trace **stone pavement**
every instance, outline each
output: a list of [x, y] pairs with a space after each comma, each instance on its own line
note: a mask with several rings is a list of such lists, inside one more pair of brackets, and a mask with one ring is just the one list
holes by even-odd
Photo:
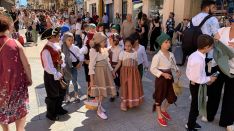
[[[33, 85], [29, 88], [30, 104], [30, 108], [28, 116], [27, 115], [26, 131], [185, 131], [184, 125], [187, 121], [188, 114], [190, 105], [188, 85], [188, 81], [184, 73], [186, 67], [180, 67], [183, 73], [183, 75], [181, 79], [185, 88], [184, 89], [183, 95], [179, 97], [177, 103], [176, 101], [177, 106], [173, 105], [170, 107], [169, 112], [172, 116], [173, 120], [169, 122], [169, 127], [160, 127], [156, 121], [156, 114], [152, 112], [152, 106], [154, 102], [152, 98], [152, 95], [154, 91], [154, 78], [149, 72], [145, 72], [143, 80], [145, 99], [144, 103], [140, 107], [129, 110], [126, 112], [120, 111], [120, 102], [119, 97], [115, 102], [111, 103], [107, 98], [103, 104], [107, 111], [109, 118], [108, 120], [102, 120], [96, 117], [96, 111], [88, 110], [84, 107], [83, 102], [79, 103], [73, 102], [64, 106], [64, 108], [68, 110], [69, 114], [62, 117], [59, 121], [53, 122], [45, 118], [46, 111], [44, 102], [45, 92], [43, 82], [43, 71], [40, 60], [40, 52], [46, 41], [40, 41], [39, 39], [38, 46], [29, 47], [25, 47], [25, 51], [29, 60], [32, 69]], [[225, 129], [218, 126], [219, 113], [213, 123], [202, 123], [199, 118], [198, 121], [202, 126], [202, 131], [225, 131]], [[85, 94], [86, 90], [86, 84], [83, 69], [78, 71], [79, 86], [81, 91], [82, 100], [87, 96]], [[15, 130], [14, 124], [11, 124], [11, 129]], [[150, 62], [152, 58], [152, 55], [148, 55]], [[22, 34], [25, 31], [21, 31]]]

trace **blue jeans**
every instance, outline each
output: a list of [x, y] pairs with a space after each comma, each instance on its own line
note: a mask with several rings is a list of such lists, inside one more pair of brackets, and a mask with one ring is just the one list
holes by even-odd
[[[71, 68], [72, 78], [72, 83], [74, 87], [74, 91], [77, 92], [78, 92], [77, 76], [78, 76], [77, 68], [73, 67]], [[69, 88], [67, 88], [67, 93], [69, 93]]]

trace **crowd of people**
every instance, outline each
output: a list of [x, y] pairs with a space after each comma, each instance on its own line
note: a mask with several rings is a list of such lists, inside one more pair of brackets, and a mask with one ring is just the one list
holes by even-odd
[[[32, 84], [31, 71], [28, 61], [24, 53], [22, 45], [17, 37], [12, 37], [21, 29], [27, 29], [25, 36], [27, 41], [37, 43], [38, 33], [41, 39], [48, 41], [42, 50], [40, 55], [42, 64], [44, 71], [44, 82], [47, 96], [45, 100], [47, 112], [46, 117], [53, 121], [58, 120], [60, 115], [64, 115], [69, 112], [62, 107], [63, 101], [67, 104], [71, 101], [71, 97], [75, 97], [75, 101], [80, 102], [79, 91], [77, 81], [79, 76], [77, 70], [83, 67], [87, 84], [87, 96], [90, 102], [97, 105], [97, 116], [104, 120], [108, 119], [107, 112], [103, 105], [103, 100], [109, 97], [110, 102], [114, 102], [116, 97], [120, 96], [120, 110], [127, 111], [132, 108], [140, 106], [144, 100], [144, 96], [142, 80], [144, 72], [149, 70], [155, 77], [155, 91], [152, 96], [154, 100], [153, 109], [157, 114], [156, 120], [162, 126], [167, 126], [167, 122], [173, 119], [168, 112], [169, 106], [177, 101], [177, 96], [173, 87], [174, 78], [180, 78], [181, 72], [177, 65], [174, 54], [170, 52], [173, 39], [183, 40], [183, 33], [186, 29], [197, 27], [202, 23], [200, 29], [202, 34], [197, 37], [196, 50], [184, 53], [183, 65], [188, 54], [186, 74], [190, 82], [191, 103], [188, 122], [185, 126], [188, 131], [195, 131], [202, 127], [196, 122], [199, 112], [203, 115], [202, 121], [213, 122], [219, 106], [222, 93], [224, 89], [223, 100], [219, 125], [228, 129], [226, 131], [233, 131], [234, 114], [232, 109], [234, 106], [234, 91], [233, 87], [234, 63], [234, 34], [233, 30], [234, 26], [234, 16], [230, 17], [230, 26], [221, 28], [218, 21], [212, 14], [215, 10], [215, 2], [208, 0], [204, 0], [201, 5], [201, 12], [195, 16], [190, 20], [186, 18], [175, 28], [174, 13], [171, 12], [164, 29], [160, 17], [149, 20], [146, 14], [140, 12], [136, 20], [137, 26], [135, 24], [131, 14], [127, 15], [126, 20], [122, 21], [118, 13], [111, 24], [106, 12], [101, 19], [95, 12], [92, 18], [88, 12], [84, 14], [71, 12], [55, 12], [40, 10], [35, 10], [31, 11], [27, 10], [17, 11], [14, 6], [8, 14], [0, 7], [0, 61], [0, 88], [0, 107], [0, 122], [4, 131], [8, 131], [8, 124], [16, 122], [16, 128], [23, 131], [28, 105], [28, 94], [27, 87]], [[150, 53], [156, 53], [153, 58], [150, 65], [147, 57], [148, 43]], [[70, 96], [69, 85], [71, 82], [74, 87], [74, 96]], [[206, 95], [208, 99], [206, 106], [201, 106], [201, 101], [206, 101]], [[177, 72], [174, 77], [172, 71]], [[183, 49], [184, 52], [189, 49]]]

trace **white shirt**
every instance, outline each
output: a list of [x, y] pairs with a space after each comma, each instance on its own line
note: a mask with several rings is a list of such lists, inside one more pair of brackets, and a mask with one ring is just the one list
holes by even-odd
[[81, 34], [81, 23], [76, 23], [76, 29], [75, 27], [76, 31], [76, 34]]
[[[208, 19], [201, 28], [202, 33], [205, 34], [210, 35], [208, 36], [216, 35], [214, 34], [218, 33], [218, 29], [220, 28], [219, 23], [216, 17], [212, 17]], [[209, 14], [204, 12], [202, 12], [196, 15], [196, 16], [192, 18], [192, 22], [194, 26], [198, 26], [206, 16], [210, 15]], [[209, 58], [213, 58], [213, 50], [211, 50], [208, 54], [207, 58], [208, 57]]]
[[90, 58], [89, 67], [89, 75], [95, 74], [95, 68], [96, 62], [103, 60], [106, 60], [108, 64], [109, 69], [112, 71], [113, 69], [110, 63], [109, 62], [109, 56], [108, 49], [106, 48], [101, 48], [101, 53], [97, 52], [96, 51], [95, 49], [91, 48], [89, 54]]
[[[46, 49], [42, 51], [42, 62], [43, 60], [44, 70], [48, 73], [54, 75], [54, 79], [57, 80], [61, 79], [62, 78], [62, 74], [60, 72], [56, 71], [58, 70], [54, 67], [52, 59], [50, 52]], [[47, 45], [51, 46], [53, 49], [58, 50], [59, 50], [58, 46], [57, 46], [54, 44], [50, 42], [48, 42]]]
[[204, 84], [210, 81], [210, 77], [206, 76], [205, 67], [205, 59], [206, 55], [201, 53], [200, 51], [197, 51], [193, 53], [189, 56], [186, 70], [186, 75], [190, 81], [194, 82], [198, 84]]
[[[79, 48], [73, 44], [69, 49], [71, 52], [70, 53], [70, 57], [72, 61], [72, 62], [76, 62], [77, 61], [77, 57], [80, 61], [84, 61], [84, 56]], [[71, 53], [72, 51], [74, 54], [74, 55]]]
[[[234, 42], [234, 39], [232, 39], [230, 40], [229, 36], [231, 27], [224, 27], [220, 29], [219, 30], [220, 39], [219, 40], [224, 44], [234, 53], [234, 48], [229, 46], [228, 43], [229, 42]], [[228, 61], [230, 68], [230, 73], [233, 74], [234, 74], [234, 58], [233, 58]]]
[[162, 74], [164, 72], [160, 71], [160, 69], [164, 70], [171, 69], [177, 70], [176, 71], [180, 69], [176, 66], [176, 64], [174, 54], [170, 52], [169, 53], [170, 56], [168, 57], [171, 59], [169, 59], [165, 56], [161, 50], [156, 54], [155, 54], [152, 60], [152, 61], [151, 65], [150, 70], [152, 74], [159, 78]]
[[145, 49], [145, 47], [141, 45], [139, 45], [139, 47], [137, 51], [138, 59], [138, 65], [142, 64], [145, 66], [143, 67], [148, 67], [149, 65], [148, 59], [147, 56]]

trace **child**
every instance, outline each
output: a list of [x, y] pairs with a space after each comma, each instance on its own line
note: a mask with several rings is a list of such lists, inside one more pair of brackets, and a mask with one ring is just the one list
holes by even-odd
[[103, 97], [107, 97], [109, 95], [113, 97], [116, 95], [116, 89], [114, 85], [113, 77], [115, 77], [113, 70], [110, 63], [109, 62], [109, 57], [108, 50], [106, 47], [105, 49], [106, 43], [107, 38], [103, 33], [99, 32], [94, 35], [92, 41], [91, 39], [92, 47], [90, 50], [89, 56], [90, 56], [89, 68], [90, 82], [91, 91], [90, 95], [93, 97], [96, 97], [96, 100], [98, 100], [98, 104], [99, 104], [97, 112], [97, 114], [100, 118], [105, 120], [107, 119], [107, 115], [104, 113], [106, 112], [104, 108], [102, 106]]
[[140, 44], [140, 35], [137, 33], [135, 33], [131, 35], [130, 38], [132, 38], [134, 40], [134, 44], [133, 46], [135, 51], [137, 51], [138, 57], [138, 69], [140, 73], [142, 79], [144, 69], [148, 69], [149, 64], [146, 52], [145, 47]]
[[[155, 91], [153, 95], [153, 97], [155, 101], [155, 103], [153, 107], [153, 111], [157, 110], [157, 119], [158, 123], [162, 126], [167, 126], [167, 121], [164, 119], [171, 120], [170, 116], [167, 112], [168, 107], [177, 100], [177, 98], [174, 92], [173, 87], [173, 80], [171, 68], [172, 69], [176, 70], [178, 77], [180, 74], [178, 68], [175, 63], [175, 59], [173, 53], [172, 53], [168, 51], [170, 48], [171, 44], [170, 40], [170, 36], [162, 32], [160, 36], [156, 39], [158, 43], [161, 47], [160, 51], [153, 57], [152, 62], [150, 69], [151, 73], [156, 76], [155, 83]], [[164, 105], [162, 107], [162, 104], [165, 99], [168, 101], [165, 101]]]
[[[109, 38], [109, 40], [111, 47], [109, 50], [109, 54], [111, 66], [114, 68], [115, 68], [118, 63], [119, 59], [119, 56], [122, 51], [123, 51], [119, 44], [119, 42], [121, 39], [119, 34], [116, 33], [112, 34]], [[118, 69], [117, 74], [114, 80], [115, 84], [117, 88], [118, 90], [120, 86], [120, 82], [119, 75], [120, 77], [120, 72]], [[116, 99], [112, 98], [109, 100], [112, 102]], [[119, 94], [117, 90], [117, 92], [117, 97]]]
[[128, 37], [125, 41], [125, 51], [122, 51], [120, 54], [118, 63], [115, 68], [114, 71], [117, 72], [120, 67], [121, 66], [122, 66], [120, 70], [121, 96], [121, 110], [125, 111], [129, 108], [135, 107], [140, 105], [143, 101], [143, 90], [142, 83], [139, 71], [138, 70], [138, 66], [137, 62], [138, 60], [136, 51], [134, 51], [133, 46], [134, 42], [129, 38]]
[[190, 81], [190, 91], [192, 98], [190, 110], [189, 115], [188, 122], [186, 125], [186, 127], [188, 131], [192, 131], [200, 129], [201, 127], [200, 125], [196, 123], [196, 120], [199, 114], [198, 105], [198, 96], [199, 86], [202, 84], [206, 84], [206, 83], [210, 84], [214, 82], [216, 79], [216, 77], [210, 76], [206, 76], [205, 67], [205, 62], [206, 54], [212, 49], [214, 41], [213, 38], [207, 35], [202, 35], [198, 37], [197, 46], [198, 46], [198, 50], [189, 56], [186, 70], [186, 74], [188, 78]]
[[[77, 76], [78, 76], [77, 69], [79, 69], [81, 67], [82, 63], [84, 60], [84, 55], [83, 55], [78, 47], [74, 45], [74, 38], [72, 33], [68, 32], [66, 33], [65, 33], [63, 37], [62, 52], [64, 53], [65, 57], [66, 69], [65, 67], [64, 76], [65, 78], [68, 83], [72, 80], [72, 82], [74, 86], [74, 96], [76, 101], [79, 102], [80, 100], [78, 95], [78, 91]], [[67, 92], [66, 101], [69, 102], [70, 102], [69, 87], [67, 87]]]

